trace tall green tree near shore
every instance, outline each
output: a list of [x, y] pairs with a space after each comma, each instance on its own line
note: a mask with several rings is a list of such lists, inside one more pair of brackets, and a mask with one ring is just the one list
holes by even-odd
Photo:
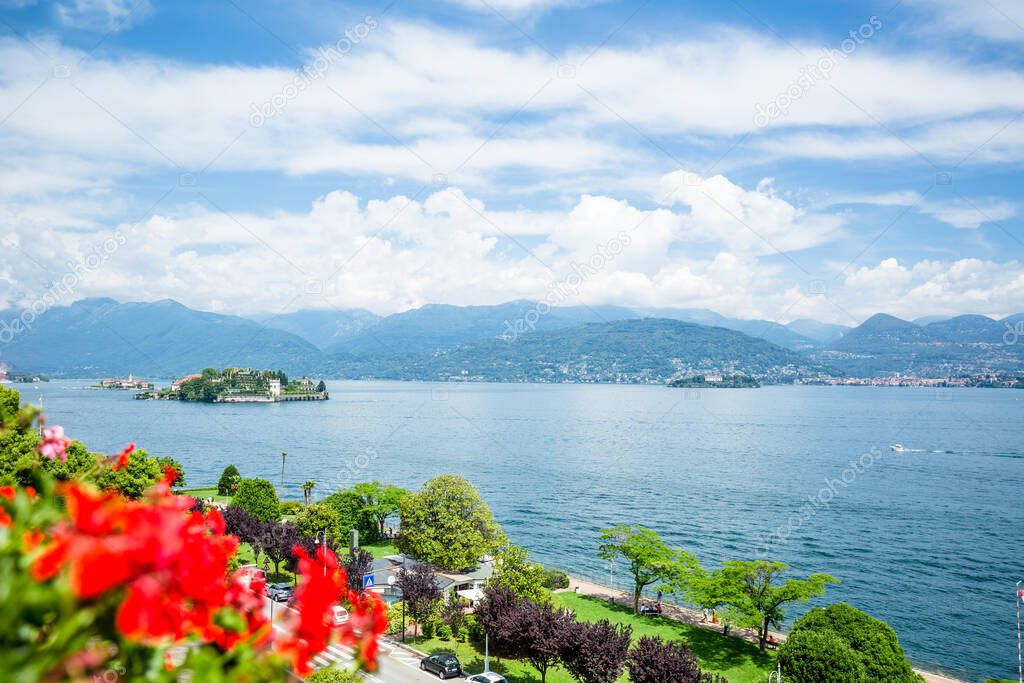
[[244, 479], [240, 482], [232, 499], [232, 504], [240, 506], [253, 516], [262, 521], [276, 521], [280, 519], [280, 502], [276, 490], [271, 482], [261, 478]]
[[240, 482], [242, 478], [238, 469], [233, 464], [229, 464], [224, 469], [218, 481], [217, 488], [218, 495], [225, 496], [232, 495]]
[[300, 514], [296, 518], [295, 523], [300, 533], [314, 539], [319, 534], [327, 533], [327, 545], [333, 549], [343, 546], [347, 541], [347, 529], [343, 527], [338, 512], [330, 506], [322, 503], [316, 503], [309, 506]]
[[391, 484], [385, 485], [377, 481], [356, 483], [350, 490], [360, 499], [362, 507], [362, 512], [371, 516], [376, 524], [379, 538], [384, 536], [388, 518], [398, 513], [400, 509], [401, 499], [409, 493], [400, 487]]
[[777, 583], [789, 567], [785, 563], [762, 560], [752, 561], [736, 561], [723, 562], [722, 579], [730, 596], [729, 605], [743, 615], [745, 625], [757, 628], [760, 652], [765, 652], [769, 631], [772, 626], [780, 627], [785, 617], [785, 610], [789, 605], [807, 602], [812, 598], [823, 595], [829, 584], [838, 583], [838, 579], [824, 573], [812, 574], [806, 579], [787, 579], [781, 584]]
[[695, 556], [681, 549], [668, 546], [655, 531], [640, 525], [620, 525], [601, 530], [598, 556], [611, 562], [621, 558], [627, 562], [629, 571], [633, 579], [633, 608], [635, 614], [639, 612], [639, 603], [643, 590], [648, 586], [661, 581], [669, 580], [689, 568], [699, 567]]
[[466, 480], [456, 475], [446, 474], [427, 481], [421, 490], [403, 497], [400, 504], [401, 530], [397, 545], [402, 552], [448, 570], [461, 570], [476, 566], [484, 555], [493, 553], [506, 542], [505, 535], [495, 521], [489, 507], [482, 499], [478, 490]]
[[545, 569], [540, 565], [529, 561], [527, 549], [512, 544], [507, 544], [498, 553], [496, 559], [496, 571], [489, 582], [490, 586], [507, 588], [522, 598], [526, 598], [538, 603], [544, 603], [550, 601], [550, 593], [545, 587]]

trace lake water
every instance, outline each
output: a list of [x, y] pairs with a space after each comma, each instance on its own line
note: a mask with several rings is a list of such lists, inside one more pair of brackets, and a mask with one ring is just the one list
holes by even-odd
[[[796, 573], [827, 572], [843, 580], [828, 591], [827, 602], [845, 600], [892, 624], [914, 662], [974, 679], [1016, 676], [1015, 581], [1024, 578], [1024, 391], [825, 387], [768, 387], [756, 390], [676, 390], [654, 386], [437, 384], [386, 382], [331, 382], [331, 401], [262, 405], [207, 405], [133, 400], [130, 393], [87, 390], [84, 382], [54, 382], [42, 385], [18, 385], [27, 401], [44, 397], [47, 417], [95, 450], [114, 452], [131, 440], [153, 453], [173, 455], [184, 464], [190, 485], [213, 483], [227, 464], [235, 463], [245, 476], [260, 476], [281, 483], [281, 451], [287, 451], [283, 489], [298, 500], [302, 481], [315, 479], [319, 495], [356, 481], [378, 479], [413, 488], [438, 473], [455, 472], [477, 484], [511, 539], [529, 548], [539, 561], [606, 583], [623, 584], [622, 572], [595, 558], [598, 528], [619, 523], [640, 523], [656, 529], [669, 541], [691, 550], [706, 564], [764, 554], [790, 564]], [[890, 453], [892, 442], [921, 451]]]

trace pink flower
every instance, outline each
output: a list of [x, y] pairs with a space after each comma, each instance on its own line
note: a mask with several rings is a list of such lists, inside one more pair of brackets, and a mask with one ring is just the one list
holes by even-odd
[[58, 456], [63, 463], [67, 460], [66, 449], [71, 442], [65, 435], [63, 427], [59, 426], [54, 427], [44, 429], [43, 436], [43, 441], [40, 447], [40, 451], [42, 455], [52, 460]]

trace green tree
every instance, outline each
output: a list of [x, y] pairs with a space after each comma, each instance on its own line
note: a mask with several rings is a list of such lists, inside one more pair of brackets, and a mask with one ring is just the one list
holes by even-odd
[[302, 485], [302, 489], [304, 496], [305, 503], [308, 507], [312, 502], [312, 491], [316, 485], [316, 482], [312, 480], [308, 480]]
[[232, 505], [237, 505], [242, 508], [261, 521], [276, 521], [280, 519], [280, 502], [275, 488], [271, 482], [261, 478], [242, 479], [232, 499]]
[[[794, 671], [804, 668], [800, 660], [807, 655], [795, 645], [791, 646], [792, 636], [808, 632], [832, 634], [842, 640], [862, 666], [864, 674], [863, 681], [890, 681], [894, 683], [915, 683], [919, 680], [906, 658], [895, 631], [887, 624], [845, 603], [837, 603], [824, 608], [812, 609], [795, 623], [791, 632], [791, 637], [780, 650], [780, 658], [786, 657]], [[793, 673], [794, 680], [808, 680], [799, 678]]]
[[620, 525], [601, 530], [600, 536], [599, 557], [611, 561], [621, 558], [626, 560], [634, 584], [633, 593], [633, 605], [634, 613], [639, 613], [639, 602], [644, 588], [659, 581], [671, 579], [686, 567], [698, 567], [696, 559], [693, 555], [681, 549], [669, 547], [655, 531], [640, 525]]
[[699, 567], [676, 573], [666, 584], [666, 588], [685, 602], [718, 614], [721, 619], [723, 627], [723, 634], [727, 635], [732, 624], [744, 621], [745, 615], [737, 611], [732, 605], [741, 603], [743, 597], [737, 584], [729, 580], [722, 568], [710, 572]]
[[388, 518], [399, 512], [402, 498], [408, 493], [406, 490], [392, 484], [384, 485], [377, 481], [359, 483], [350, 488], [360, 500], [362, 505], [362, 512], [369, 515], [375, 520], [377, 529], [377, 539], [382, 538], [384, 534]]
[[96, 481], [101, 489], [118, 491], [127, 497], [137, 499], [141, 497], [144, 491], [163, 478], [164, 474], [162, 460], [151, 456], [143, 449], [137, 449], [130, 454], [128, 466], [116, 471], [106, 467], [99, 475]]
[[729, 605], [745, 617], [743, 625], [755, 626], [758, 630], [760, 652], [765, 652], [770, 626], [780, 627], [784, 619], [786, 608], [791, 604], [807, 602], [812, 598], [823, 595], [829, 584], [838, 583], [837, 579], [827, 574], [820, 573], [811, 575], [806, 579], [788, 579], [782, 584], [777, 583], [788, 567], [785, 563], [762, 560], [752, 561], [728, 561], [723, 564], [722, 577], [730, 596]]
[[537, 603], [544, 603], [550, 601], [550, 593], [545, 587], [546, 574], [544, 569], [540, 565], [529, 561], [527, 549], [511, 544], [506, 544], [499, 552], [496, 558], [496, 572], [490, 580], [491, 586], [507, 588], [520, 597], [529, 599]]
[[223, 471], [218, 482], [217, 487], [218, 495], [225, 496], [232, 495], [242, 478], [238, 469], [233, 464], [229, 464]]
[[897, 679], [884, 679], [866, 678], [863, 666], [846, 642], [830, 630], [821, 631], [805, 630], [791, 635], [780, 649], [779, 659], [784, 679], [796, 683], [867, 683], [877, 681], [888, 681]]
[[342, 527], [341, 520], [337, 510], [329, 505], [320, 503], [307, 506], [303, 512], [296, 517], [295, 524], [303, 535], [314, 537], [326, 530], [328, 545], [333, 549], [347, 543], [346, 535], [348, 531]]
[[358, 530], [361, 542], [373, 542], [378, 538], [376, 524], [371, 514], [363, 512], [363, 501], [352, 489], [344, 489], [322, 499], [321, 504], [329, 505], [338, 512], [342, 531], [347, 534], [351, 529]]
[[446, 474], [427, 481], [419, 492], [408, 494], [402, 498], [400, 508], [401, 525], [398, 546], [402, 552], [447, 570], [460, 570], [475, 566], [484, 555], [495, 552], [507, 539], [494, 519], [490, 509], [480, 496], [479, 491], [463, 478], [456, 475]]
[[32, 425], [33, 410], [27, 408], [23, 411], [20, 402], [20, 393], [14, 390], [0, 385], [0, 423], [4, 428], [0, 430], [0, 484], [12, 484], [28, 477], [34, 464], [38, 459], [37, 453], [40, 437]]

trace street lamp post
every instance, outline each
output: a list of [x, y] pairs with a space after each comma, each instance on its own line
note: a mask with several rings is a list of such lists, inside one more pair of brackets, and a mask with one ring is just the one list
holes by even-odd
[[326, 555], [328, 548], [328, 533], [325, 527], [321, 532], [317, 532], [314, 537], [317, 544], [322, 544], [324, 551], [324, 576], [326, 577], [327, 570]]
[[[264, 568], [263, 566], [265, 581], [269, 581], [269, 557], [265, 557], [264, 562]], [[268, 596], [270, 603], [270, 619], [272, 625], [273, 623], [274, 603], [275, 601], [272, 595], [270, 595], [268, 590]]]

